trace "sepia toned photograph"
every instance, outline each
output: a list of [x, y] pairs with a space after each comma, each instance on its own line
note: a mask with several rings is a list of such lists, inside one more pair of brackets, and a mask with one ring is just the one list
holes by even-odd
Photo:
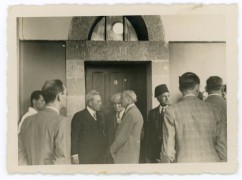
[[237, 16], [238, 10], [236, 5], [221, 5], [186, 4], [182, 5], [124, 5], [102, 6], [66, 5], [32, 6], [13, 6], [9, 8], [8, 27], [8, 51], [9, 55], [8, 74], [8, 172], [34, 173], [38, 172], [55, 174], [88, 173], [122, 174], [131, 173], [175, 173], [184, 174], [193, 173], [197, 174], [205, 172], [227, 174], [237, 172], [237, 126], [238, 122], [237, 87]]

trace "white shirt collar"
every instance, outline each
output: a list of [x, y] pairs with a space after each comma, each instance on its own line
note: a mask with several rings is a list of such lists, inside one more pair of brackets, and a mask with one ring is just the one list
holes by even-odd
[[94, 114], [96, 114], [96, 111], [95, 111], [89, 107], [87, 105], [87, 109], [88, 111], [95, 120]]
[[117, 117], [116, 115], [117, 120], [117, 123], [120, 124], [125, 111], [125, 109], [124, 109], [119, 112], [116, 113], [117, 116], [117, 113], [119, 113], [119, 118], [117, 118]]
[[120, 114], [122, 117], [125, 111], [125, 108], [123, 108], [123, 109], [120, 113]]
[[47, 106], [45, 107], [51, 109], [55, 111], [59, 114], [60, 114], [59, 110], [56, 108], [51, 106]]
[[213, 96], [221, 96], [222, 98], [222, 95], [218, 94], [213, 93], [215, 94], [210, 94], [206, 97]]
[[28, 110], [28, 112], [35, 113], [37, 113], [37, 110], [32, 107], [29, 107]]
[[165, 110], [168, 106], [169, 105], [163, 106], [161, 106], [160, 104], [159, 109], [160, 114], [163, 107], [164, 108], [164, 112]]
[[132, 106], [136, 105], [133, 103], [131, 104], [129, 104], [125, 110], [125, 114]]
[[183, 97], [195, 96], [194, 97], [197, 95], [192, 94], [188, 94]]

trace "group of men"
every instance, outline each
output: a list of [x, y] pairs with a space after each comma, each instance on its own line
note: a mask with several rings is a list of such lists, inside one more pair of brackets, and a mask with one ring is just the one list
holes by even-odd
[[115, 112], [112, 112], [105, 118], [99, 113], [102, 103], [100, 95], [96, 90], [91, 90], [86, 96], [86, 108], [83, 110], [75, 114], [72, 120], [71, 127], [71, 146], [72, 164], [92, 164], [115, 163], [138, 163], [140, 146], [140, 136], [143, 124], [143, 117], [135, 104], [136, 100], [136, 94], [132, 90], [127, 90], [122, 93], [115, 94], [112, 98], [114, 105]]
[[[41, 96], [45, 101], [45, 108], [21, 120], [19, 125], [18, 156], [20, 165], [68, 164], [100, 164], [109, 163], [122, 164], [139, 163], [141, 134], [143, 126], [143, 117], [136, 105], [137, 98], [135, 92], [131, 90], [126, 90], [121, 93], [114, 94], [111, 99], [113, 103], [113, 110], [107, 114], [100, 113], [102, 102], [100, 94], [95, 89], [86, 94], [86, 108], [76, 113], [73, 117], [70, 125], [65, 117], [60, 115], [61, 108], [65, 107], [66, 101], [66, 88], [60, 80], [51, 80], [45, 82], [38, 98], [35, 99], [31, 98], [32, 109]], [[209, 95], [205, 101], [198, 99], [200, 81], [199, 77], [194, 73], [188, 72], [179, 77], [179, 88], [183, 97], [178, 103], [170, 105], [170, 92], [165, 84], [161, 84], [155, 88], [155, 96], [159, 102], [159, 106], [149, 111], [147, 125], [144, 129], [146, 163], [202, 162], [212, 162], [227, 161], [227, 137], [226, 102], [222, 96], [223, 90], [223, 82], [221, 78], [217, 76], [213, 76], [208, 79], [206, 89]]]
[[157, 108], [150, 110], [148, 117], [148, 126], [146, 134], [147, 136], [146, 142], [147, 154], [147, 161], [153, 163], [196, 162], [214, 162], [227, 161], [227, 113], [226, 115], [227, 109], [226, 100], [221, 96], [225, 93], [224, 91], [222, 78], [216, 76], [212, 76], [207, 79], [206, 85], [206, 89], [208, 96], [204, 101], [198, 98], [200, 81], [199, 77], [195, 73], [187, 72], [182, 75], [179, 79], [179, 89], [183, 96], [181, 100], [174, 104], [170, 105], [168, 100], [170, 95], [166, 85], [161, 85], [155, 88], [155, 95], [160, 104]]

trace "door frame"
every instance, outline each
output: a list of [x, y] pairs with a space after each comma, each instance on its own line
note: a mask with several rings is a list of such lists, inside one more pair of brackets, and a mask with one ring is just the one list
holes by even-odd
[[108, 67], [111, 66], [129, 65], [133, 65], [137, 64], [145, 66], [146, 70], [146, 103], [147, 105], [145, 115], [147, 117], [143, 117], [145, 121], [146, 119], [147, 121], [148, 112], [152, 107], [152, 80], [151, 69], [152, 65], [151, 61], [115, 61], [98, 61], [92, 60], [94, 61], [84, 61], [85, 77], [85, 90], [87, 86], [86, 77], [86, 75], [88, 66], [92, 65], [93, 66], [104, 66], [104, 65]]

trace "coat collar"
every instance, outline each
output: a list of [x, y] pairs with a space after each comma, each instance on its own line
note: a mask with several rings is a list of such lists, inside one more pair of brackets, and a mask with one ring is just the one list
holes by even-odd
[[59, 110], [51, 106], [47, 106], [46, 105], [45, 110], [55, 112], [59, 114], [60, 114]]
[[126, 109], [125, 110], [125, 114], [131, 109], [137, 105], [133, 104], [135, 103], [128, 105]]

